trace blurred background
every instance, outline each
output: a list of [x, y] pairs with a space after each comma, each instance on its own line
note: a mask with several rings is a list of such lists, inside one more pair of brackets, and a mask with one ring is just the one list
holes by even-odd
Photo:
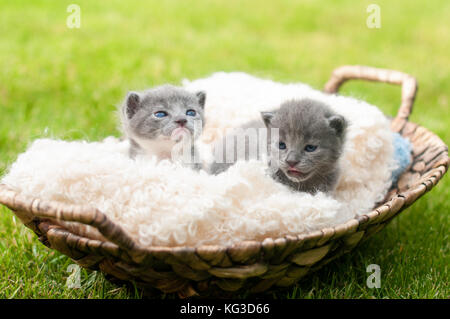
[[[110, 135], [120, 136], [114, 111], [128, 90], [138, 90], [165, 83], [180, 84], [181, 80], [205, 77], [217, 71], [241, 71], [282, 82], [303, 82], [321, 90], [334, 68], [346, 64], [358, 64], [399, 70], [415, 76], [419, 83], [419, 91], [411, 120], [430, 129], [448, 144], [450, 140], [449, 94], [450, 90], [450, 2], [446, 0], [412, 1], [325, 1], [309, 0], [303, 1], [217, 0], [102, 1], [0, 0], [0, 176], [33, 139], [44, 137], [98, 140]], [[396, 219], [383, 231], [352, 253], [339, 259], [293, 288], [274, 294], [276, 298], [406, 298], [443, 298], [449, 296], [449, 183], [447, 176], [437, 187]], [[42, 298], [79, 297], [93, 298], [140, 297], [139, 291], [132, 293], [106, 282], [101, 274], [82, 270], [82, 288], [68, 289], [65, 284], [68, 275], [67, 268], [72, 262], [66, 257], [46, 248], [3, 206], [0, 210], [0, 297]], [[400, 102], [400, 87], [364, 82], [350, 82], [343, 87], [342, 93], [366, 100], [378, 106], [388, 115], [395, 115]], [[366, 266], [372, 263], [380, 264], [382, 272], [382, 289], [366, 288]], [[379, 7], [379, 26], [373, 27], [373, 10], [368, 10], [371, 3]], [[79, 29], [72, 15], [78, 11], [68, 11], [70, 3], [79, 7]]]

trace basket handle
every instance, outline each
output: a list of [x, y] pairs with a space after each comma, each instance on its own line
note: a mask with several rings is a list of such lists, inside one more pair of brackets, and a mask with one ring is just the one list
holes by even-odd
[[325, 86], [324, 91], [328, 93], [337, 93], [341, 85], [346, 81], [352, 79], [359, 79], [371, 81], [384, 82], [393, 84], [402, 85], [402, 91], [401, 104], [395, 119], [392, 121], [391, 126], [394, 131], [399, 132], [405, 125], [412, 111], [414, 102], [418, 87], [416, 79], [412, 76], [402, 72], [393, 70], [376, 68], [356, 65], [349, 65], [347, 66], [342, 66], [334, 70], [329, 80]]

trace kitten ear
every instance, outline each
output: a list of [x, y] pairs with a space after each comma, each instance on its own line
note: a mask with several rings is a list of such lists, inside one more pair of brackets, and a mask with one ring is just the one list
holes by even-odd
[[330, 127], [334, 129], [336, 132], [338, 136], [342, 136], [347, 125], [347, 123], [343, 116], [339, 115], [333, 115], [328, 119]]
[[199, 104], [201, 107], [203, 109], [205, 105], [206, 95], [207, 94], [203, 91], [199, 91], [195, 93], [198, 99]]
[[270, 126], [270, 123], [275, 113], [273, 112], [261, 112], [261, 115], [264, 122], [267, 128], [268, 127]]
[[129, 119], [131, 119], [137, 111], [140, 105], [140, 97], [138, 93], [134, 92], [129, 92], [126, 99], [126, 113]]

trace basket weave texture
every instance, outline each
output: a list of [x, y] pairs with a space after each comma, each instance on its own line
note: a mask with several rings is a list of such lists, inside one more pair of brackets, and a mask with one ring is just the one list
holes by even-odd
[[[449, 165], [448, 148], [441, 139], [427, 129], [408, 121], [417, 89], [416, 79], [402, 72], [361, 66], [344, 66], [335, 70], [325, 87], [325, 92], [336, 93], [341, 85], [349, 79], [361, 79], [402, 85], [402, 99], [398, 114], [392, 121], [392, 130], [410, 139], [413, 146], [412, 163], [400, 178], [396, 186], [390, 190], [384, 201], [370, 212], [337, 226], [306, 234], [266, 239], [262, 241], [244, 241], [230, 246], [210, 245], [195, 247], [141, 247], [130, 238], [119, 225], [114, 224], [106, 215], [97, 209], [83, 205], [68, 205], [57, 202], [49, 202], [23, 195], [10, 189], [5, 185], [0, 185], [0, 202], [10, 208], [23, 223], [35, 232], [43, 244], [68, 256], [83, 267], [104, 272], [108, 279], [129, 282], [134, 281], [137, 286], [146, 288], [147, 292], [163, 291], [167, 293], [176, 292], [181, 298], [196, 295], [224, 295], [243, 290], [253, 293], [263, 292], [275, 287], [287, 287], [345, 253], [350, 251], [369, 237], [382, 229], [398, 214], [435, 186], [447, 171]], [[95, 228], [105, 240], [92, 239], [83, 231], [86, 225]]]

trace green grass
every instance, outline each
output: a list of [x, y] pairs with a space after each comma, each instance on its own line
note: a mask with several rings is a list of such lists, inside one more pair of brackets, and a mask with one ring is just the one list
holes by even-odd
[[[79, 139], [97, 140], [109, 135], [119, 136], [113, 111], [128, 89], [140, 89], [168, 82], [177, 84], [184, 78], [196, 79], [221, 70], [228, 71], [239, 70], [283, 82], [301, 81], [321, 89], [335, 67], [345, 64], [360, 64], [401, 70], [417, 77], [420, 88], [411, 120], [431, 129], [448, 144], [450, 140], [449, 92], [450, 2], [446, 0], [432, 0], [421, 3], [410, 1], [375, 1], [381, 8], [381, 29], [366, 28], [366, 6], [374, 1], [292, 1], [274, 2], [254, 0], [192, 1], [46, 1], [0, 0], [0, 176], [33, 139], [47, 136], [70, 140]], [[450, 179], [446, 176], [436, 188], [398, 217], [385, 229], [353, 252], [336, 260], [294, 287], [268, 296], [279, 298], [444, 298], [450, 297], [449, 280], [449, 217]], [[80, 289], [68, 289], [65, 284], [70, 273], [66, 270], [72, 262], [66, 257], [45, 247], [4, 206], [0, 210], [0, 298], [135, 298], [141, 295], [110, 283], [100, 273], [81, 271], [82, 284]], [[343, 92], [366, 100], [379, 106], [388, 114], [394, 115], [400, 100], [400, 89], [390, 85], [356, 82], [345, 85]], [[67, 5], [74, 2], [82, 6], [81, 29], [66, 28]], [[373, 263], [381, 265], [381, 289], [366, 288], [366, 267]]]

